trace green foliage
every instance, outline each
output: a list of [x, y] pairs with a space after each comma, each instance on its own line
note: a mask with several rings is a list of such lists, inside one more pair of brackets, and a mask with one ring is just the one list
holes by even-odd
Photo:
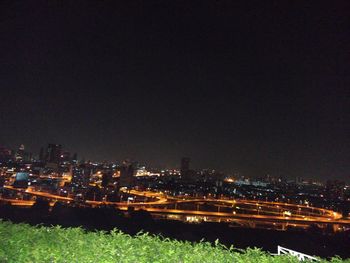
[[[244, 250], [239, 250], [232, 247], [228, 248], [216, 241], [214, 246], [207, 242], [202, 241], [198, 243], [182, 242], [156, 236], [152, 236], [146, 233], [139, 233], [134, 238], [115, 229], [109, 233], [101, 231], [97, 232], [87, 232], [80, 228], [73, 228], [63, 229], [59, 226], [53, 227], [46, 227], [40, 226], [34, 227], [24, 224], [13, 224], [9, 222], [0, 221], [0, 263], [42, 262], [53, 263], [75, 263], [100, 262], [104, 263], [111, 262], [151, 262], [155, 263], [168, 262], [201, 262], [240, 262], [244, 263], [255, 262], [263, 263], [276, 262], [299, 262], [296, 258], [284, 256], [272, 256], [256, 248]], [[332, 262], [344, 262], [339, 258], [334, 258]]]

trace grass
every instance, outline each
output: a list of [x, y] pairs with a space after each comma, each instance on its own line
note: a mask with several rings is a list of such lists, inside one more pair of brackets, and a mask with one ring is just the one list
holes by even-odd
[[[213, 246], [206, 242], [194, 243], [177, 241], [141, 233], [134, 237], [125, 234], [115, 229], [109, 233], [101, 231], [91, 232], [87, 232], [80, 228], [72, 228], [64, 229], [58, 226], [54, 227], [47, 227], [39, 226], [35, 227], [24, 224], [15, 224], [0, 220], [0, 263], [11, 262], [17, 263], [26, 262], [46, 262], [50, 263], [57, 262], [77, 263], [96, 262], [186, 262], [240, 262], [244, 263], [253, 262], [265, 263], [270, 262], [299, 262], [296, 258], [285, 256], [272, 256], [258, 249], [237, 250], [232, 248], [226, 248], [218, 242]], [[331, 262], [345, 262], [338, 258], [333, 258]]]

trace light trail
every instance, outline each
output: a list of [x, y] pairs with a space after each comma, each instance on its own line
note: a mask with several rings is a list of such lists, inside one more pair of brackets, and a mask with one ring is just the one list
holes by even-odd
[[[145, 210], [154, 215], [178, 215], [183, 217], [190, 216], [197, 216], [201, 218], [209, 217], [232, 221], [244, 221], [248, 222], [255, 221], [261, 221], [267, 223], [285, 223], [303, 226], [314, 224], [335, 224], [350, 227], [350, 220], [345, 219], [341, 219], [341, 214], [327, 209], [287, 203], [237, 199], [236, 200], [218, 199], [202, 199], [198, 198], [192, 199], [182, 199], [168, 196], [162, 193], [148, 191], [126, 190], [121, 191], [126, 194], [147, 198], [151, 198], [154, 200], [147, 202], [119, 202], [86, 200], [83, 204], [94, 207], [105, 205], [114, 206], [122, 210], [128, 210], [131, 206], [136, 210]], [[11, 186], [4, 186], [6, 189], [45, 198], [52, 201], [52, 205], [57, 201], [61, 201], [69, 203], [75, 200], [71, 197], [65, 197], [45, 192], [37, 191], [30, 188], [26, 189], [18, 189]], [[30, 206], [34, 204], [34, 201], [19, 200], [13, 199], [0, 199], [0, 201], [9, 202], [14, 205], [19, 206]], [[207, 210], [202, 210], [205, 205]], [[224, 209], [227, 211], [219, 211]]]

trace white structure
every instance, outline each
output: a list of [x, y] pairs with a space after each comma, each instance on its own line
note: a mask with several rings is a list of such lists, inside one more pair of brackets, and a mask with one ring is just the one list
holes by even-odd
[[279, 246], [278, 245], [278, 250], [277, 254], [273, 254], [276, 255], [291, 255], [296, 257], [301, 261], [309, 260], [310, 261], [320, 261], [316, 258], [302, 253], [296, 251]]

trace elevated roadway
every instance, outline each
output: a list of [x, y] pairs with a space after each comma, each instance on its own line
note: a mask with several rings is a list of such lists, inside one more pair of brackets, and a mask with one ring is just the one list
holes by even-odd
[[[232, 222], [237, 222], [250, 224], [251, 222], [271, 224], [293, 224], [296, 226], [309, 226], [313, 224], [344, 226], [350, 228], [350, 220], [342, 218], [341, 214], [327, 209], [287, 203], [250, 200], [205, 199], [201, 198], [190, 199], [168, 196], [160, 192], [129, 190], [123, 190], [126, 194], [152, 199], [152, 201], [146, 202], [119, 202], [86, 200], [85, 205], [96, 207], [104, 205], [110, 205], [126, 211], [130, 208], [137, 210], [145, 210], [156, 216], [160, 216], [164, 218], [172, 218], [176, 217], [180, 220], [186, 221], [188, 217], [190, 217], [200, 221], [204, 220]], [[74, 201], [74, 197], [67, 197], [45, 192], [35, 190], [31, 188], [24, 189], [20, 189], [9, 186], [3, 187], [8, 190], [21, 192], [27, 194], [48, 199], [52, 206], [56, 201], [67, 202], [69, 203]], [[34, 201], [29, 201], [13, 199], [6, 199], [2, 198], [0, 201], [6, 202], [18, 206], [30, 206], [34, 204]]]

